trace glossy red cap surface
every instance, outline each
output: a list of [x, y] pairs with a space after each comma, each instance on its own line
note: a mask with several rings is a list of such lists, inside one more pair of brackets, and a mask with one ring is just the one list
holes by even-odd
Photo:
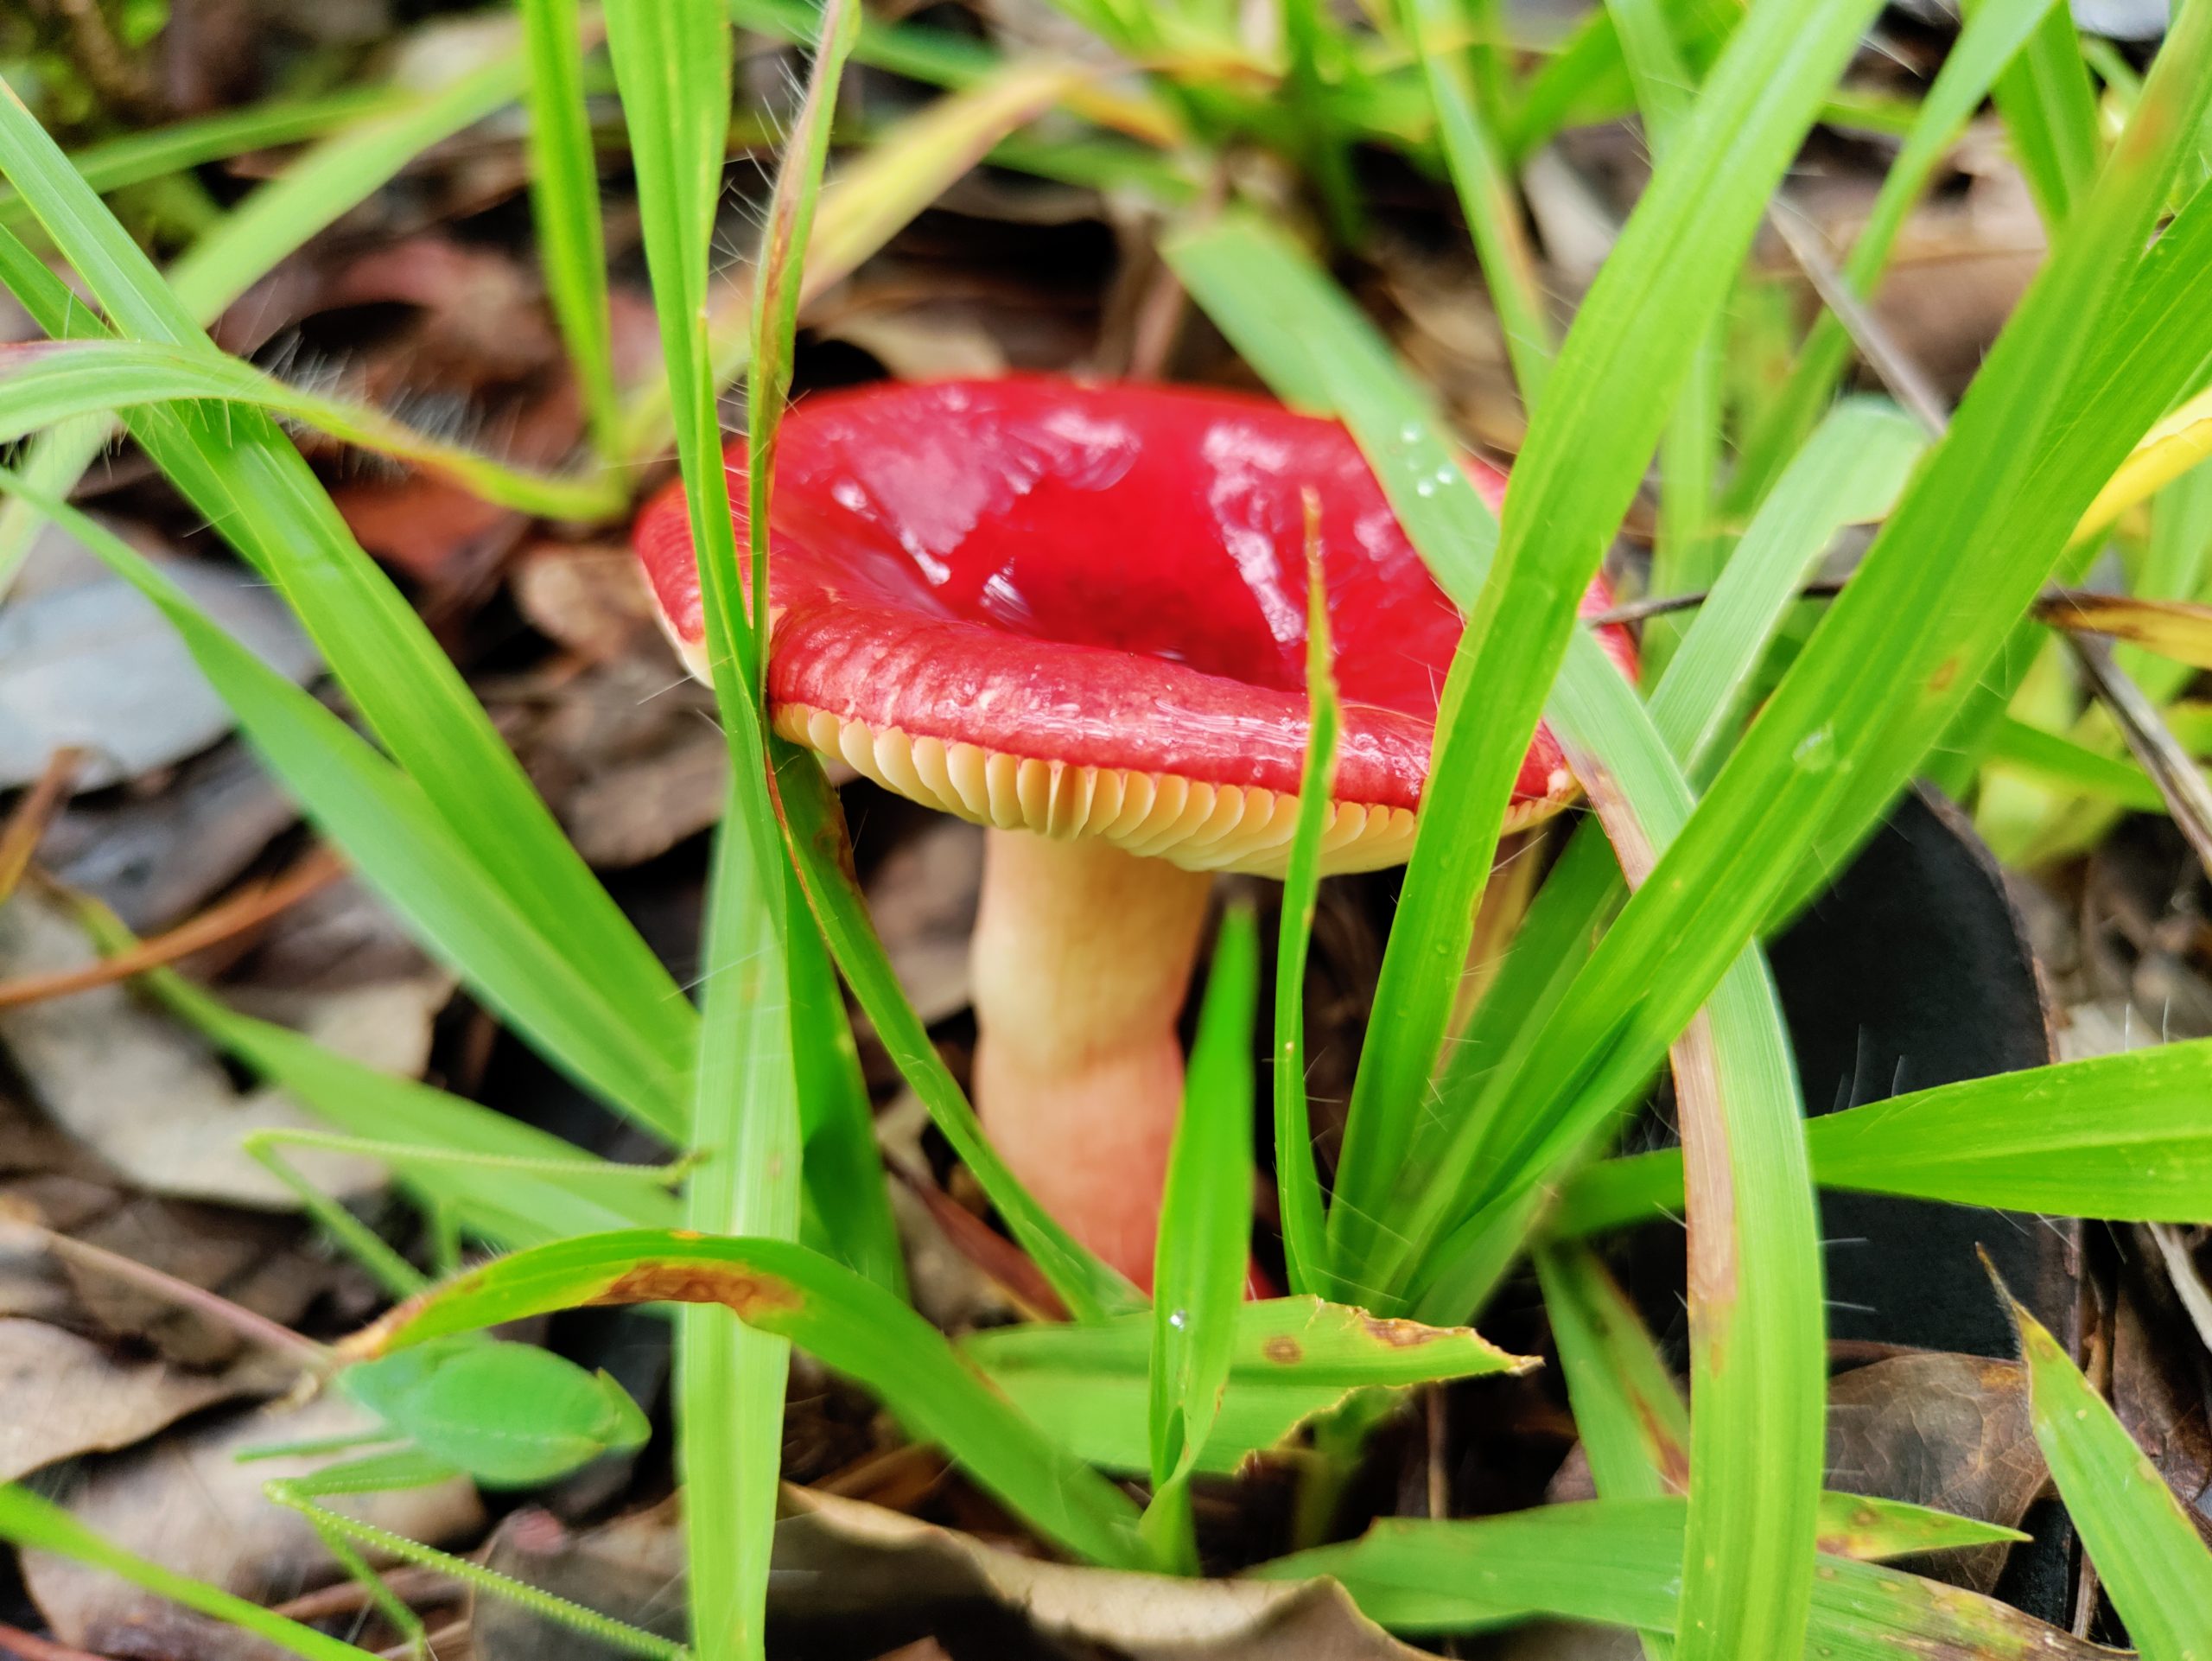
[[[803, 400], [783, 424], [773, 501], [770, 696], [780, 728], [827, 749], [876, 757], [886, 733], [911, 747], [935, 742], [961, 754], [1043, 764], [1056, 785], [1066, 768], [1294, 797], [1306, 747], [1304, 491], [1319, 497], [1323, 563], [1344, 722], [1333, 800], [1408, 814], [1427, 776], [1438, 694], [1463, 626], [1430, 577], [1344, 428], [1249, 395], [1020, 376], [989, 381], [882, 385]], [[640, 516], [634, 542], [671, 631], [695, 663], [702, 626], [685, 504], [674, 485]], [[1573, 793], [1557, 744], [1540, 728], [1516, 784], [1516, 820], [1535, 817]], [[1495, 509], [1503, 475], [1471, 457], [1466, 472]], [[863, 768], [903, 788], [905, 751]], [[1606, 629], [1606, 646], [1626, 667], [1634, 664], [1626, 631]], [[960, 809], [960, 792], [939, 783], [913, 792]], [[733, 498], [743, 500], [741, 444], [728, 456]], [[1586, 615], [1610, 603], [1601, 579], [1585, 599]], [[969, 816], [1006, 820], [988, 801]]]

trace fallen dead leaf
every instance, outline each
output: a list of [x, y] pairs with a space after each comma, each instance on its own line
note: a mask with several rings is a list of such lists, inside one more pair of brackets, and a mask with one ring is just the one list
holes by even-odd
[[[977, 1538], [860, 1502], [786, 1486], [787, 1517], [778, 1525], [770, 1578], [769, 1620], [791, 1652], [817, 1661], [863, 1661], [933, 1639], [952, 1654], [1014, 1661], [1101, 1653], [1138, 1661], [1414, 1661], [1422, 1654], [1368, 1621], [1334, 1584], [1173, 1578], [1046, 1562], [989, 1546]], [[496, 1541], [489, 1561], [495, 1569], [666, 1634], [680, 1629], [683, 1576], [680, 1538], [670, 1518], [652, 1512], [575, 1537], [542, 1513], [513, 1519]], [[495, 1600], [478, 1599], [474, 1626], [483, 1661], [595, 1661], [611, 1651], [556, 1630], [535, 1615]]]
[[[143, 1004], [128, 989], [112, 986], [0, 1011], [0, 1041], [52, 1121], [149, 1193], [289, 1210], [298, 1203], [291, 1192], [239, 1149], [239, 1138], [253, 1130], [317, 1126], [279, 1091], [264, 1088], [240, 1092], [197, 1037]], [[429, 1056], [429, 1015], [444, 998], [435, 983], [408, 993], [378, 991], [346, 996], [409, 1004], [412, 1023], [351, 1021], [346, 1003], [333, 1001], [321, 1008], [321, 1035], [353, 1043], [356, 1059], [414, 1076]], [[73, 968], [97, 957], [77, 926], [49, 899], [22, 892], [0, 914], [0, 976], [11, 977]], [[302, 1151], [296, 1163], [328, 1193], [351, 1195], [381, 1186], [381, 1169], [370, 1161]]]
[[[1927, 1505], [2009, 1527], [2017, 1526], [2049, 1479], [2034, 1440], [2024, 1371], [2018, 1363], [1972, 1355], [1929, 1352], [1901, 1355], [1841, 1374], [1830, 1383], [1827, 1482], [1834, 1489]], [[1986, 1593], [1995, 1584], [2009, 1548], [2000, 1544], [1938, 1555], [1912, 1564], [1915, 1572]]]
[[[134, 777], [205, 749], [233, 725], [228, 708], [207, 684], [175, 633], [151, 604], [73, 543], [49, 537], [37, 544], [19, 590], [0, 613], [0, 790], [38, 778], [54, 751], [74, 745], [86, 753], [75, 780], [79, 790], [94, 789]], [[278, 599], [247, 573], [200, 560], [162, 560], [162, 570], [202, 610], [287, 678], [304, 682], [317, 671], [319, 656]]]
[[632, 653], [658, 630], [657, 609], [645, 585], [637, 557], [626, 545], [598, 544], [569, 544], [545, 541], [526, 550], [516, 562], [507, 579], [519, 610], [539, 632], [591, 663], [609, 663]]
[[[346, 1399], [327, 1395], [301, 1409], [259, 1410], [102, 1461], [63, 1503], [77, 1519], [122, 1548], [258, 1602], [276, 1602], [335, 1577], [338, 1569], [306, 1520], [266, 1500], [262, 1486], [272, 1478], [302, 1474], [316, 1461], [287, 1458], [240, 1465], [236, 1455], [253, 1448], [349, 1435], [374, 1424], [372, 1418]], [[38, 1551], [22, 1556], [24, 1580], [33, 1599], [60, 1642], [105, 1655], [172, 1661], [270, 1661], [285, 1652], [137, 1589], [106, 1572]], [[436, 1486], [336, 1501], [337, 1507], [410, 1538], [436, 1543], [469, 1535], [483, 1524], [482, 1507], [465, 1479]]]
[[0, 1317], [0, 1482], [13, 1481], [61, 1460], [127, 1448], [191, 1413], [237, 1397], [283, 1387], [283, 1372], [260, 1355], [218, 1372], [189, 1370], [156, 1360], [123, 1361], [92, 1340], [40, 1321]]

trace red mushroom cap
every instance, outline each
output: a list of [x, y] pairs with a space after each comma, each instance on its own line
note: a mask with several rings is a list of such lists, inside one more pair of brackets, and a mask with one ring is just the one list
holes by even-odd
[[[804, 400], [783, 423], [773, 503], [769, 694], [776, 726], [906, 794], [980, 821], [1060, 835], [1094, 833], [1190, 867], [1279, 871], [1293, 828], [1307, 735], [1304, 491], [1319, 497], [1324, 572], [1344, 718], [1326, 848], [1330, 869], [1373, 869], [1404, 859], [1429, 760], [1439, 693], [1463, 622], [1429, 576], [1353, 441], [1342, 427], [1253, 397], [1218, 391], [1023, 378], [880, 385]], [[684, 500], [673, 485], [640, 516], [634, 542], [673, 638], [696, 670], [703, 627]], [[1575, 788], [1556, 741], [1541, 727], [1522, 766], [1509, 824], [1529, 824], [1571, 800]], [[1466, 470], [1494, 508], [1503, 495], [1503, 475], [1471, 457]], [[1632, 670], [1634, 648], [1618, 627], [1603, 632], [1609, 651]], [[742, 501], [742, 446], [729, 454], [733, 497]], [[1585, 599], [1586, 615], [1611, 603], [1601, 578]]]

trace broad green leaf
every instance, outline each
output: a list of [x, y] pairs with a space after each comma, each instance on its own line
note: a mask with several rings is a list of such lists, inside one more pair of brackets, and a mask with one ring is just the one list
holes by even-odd
[[337, 1377], [341, 1389], [421, 1450], [492, 1487], [531, 1487], [553, 1481], [606, 1453], [634, 1450], [650, 1439], [651, 1422], [620, 1384], [604, 1372], [594, 1373], [550, 1351], [522, 1342], [488, 1343], [455, 1337], [344, 1369]]
[[[1815, 1178], [1823, 1187], [1894, 1193], [1995, 1208], [2123, 1220], [2195, 1222], [2212, 1214], [2212, 1128], [2203, 1107], [2212, 1091], [2212, 1041], [2194, 1041], [1943, 1085], [1814, 1118], [1805, 1127]], [[1664, 1214], [1681, 1205], [1681, 1157], [1671, 1150], [1601, 1162], [1580, 1174], [1560, 1196], [1554, 1225], [1560, 1232], [1578, 1235]]]
[[1083, 1558], [1123, 1569], [1151, 1566], [1136, 1533], [1136, 1510], [1117, 1488], [1054, 1443], [998, 1395], [921, 1315], [840, 1264], [785, 1241], [686, 1238], [683, 1233], [640, 1231], [588, 1237], [519, 1253], [454, 1280], [398, 1308], [341, 1346], [348, 1359], [366, 1359], [432, 1339], [570, 1307], [664, 1301], [721, 1303], [753, 1328], [785, 1338], [869, 1389], [915, 1435], [945, 1448], [973, 1478], [1043, 1536]]
[[2197, 1661], [2212, 1652], [2212, 1556], [2157, 1467], [2134, 1442], [2109, 1405], [2092, 1389], [2058, 1341], [1999, 1286], [2018, 1333], [2028, 1375], [2034, 1434], [2095, 1569], [2144, 1661]]
[[1145, 1519], [1147, 1536], [1164, 1559], [1195, 1573], [1198, 1556], [1190, 1513], [1189, 1484], [1199, 1453], [1210, 1439], [1228, 1377], [1249, 1270], [1252, 1217], [1254, 1079], [1251, 1049], [1257, 977], [1256, 929], [1249, 906], [1233, 906], [1225, 915], [1216, 945], [1186, 1072], [1183, 1105], [1172, 1144], [1155, 1247], [1154, 1328], [1149, 1383], [1150, 1473], [1155, 1493]]
[[[1531, 1364], [1499, 1350], [1471, 1329], [1427, 1327], [1303, 1296], [1243, 1303], [1236, 1310], [1218, 1415], [1197, 1457], [1198, 1471], [1232, 1473], [1249, 1454], [1278, 1446], [1308, 1419], [1336, 1405], [1357, 1389], [1403, 1389], [1418, 1384], [1516, 1370]], [[1150, 1467], [1148, 1391], [1153, 1316], [1137, 1314], [1100, 1323], [1027, 1325], [984, 1330], [964, 1338], [958, 1347], [1040, 1426], [1090, 1463], [1136, 1474]]]

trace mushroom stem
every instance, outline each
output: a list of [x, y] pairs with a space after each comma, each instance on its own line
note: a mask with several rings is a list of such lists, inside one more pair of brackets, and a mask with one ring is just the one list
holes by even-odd
[[973, 1079], [976, 1104], [991, 1143], [1046, 1209], [1078, 1239], [1141, 1286], [1149, 1289], [1160, 1198], [1183, 1092], [1184, 1058], [1177, 1028], [1208, 903], [1211, 876], [1130, 854], [1097, 837], [1060, 841], [1027, 831], [988, 830], [978, 919], [970, 951], [974, 1002], [979, 1032]]

